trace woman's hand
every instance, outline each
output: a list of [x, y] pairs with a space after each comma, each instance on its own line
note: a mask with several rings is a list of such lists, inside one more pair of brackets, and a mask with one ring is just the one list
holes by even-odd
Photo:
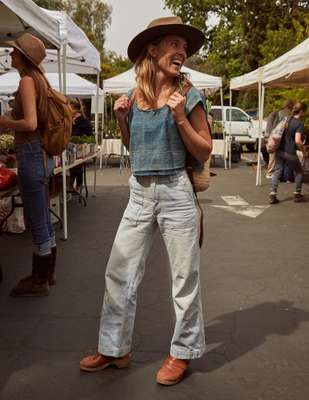
[[172, 114], [176, 122], [179, 122], [185, 119], [186, 119], [185, 110], [185, 97], [183, 96], [178, 92], [174, 92], [169, 98], [167, 102], [167, 105], [171, 108]]
[[117, 119], [117, 120], [122, 121], [124, 121], [128, 115], [132, 106], [132, 102], [130, 100], [128, 96], [124, 95], [122, 96], [114, 102], [114, 112]]
[[8, 126], [7, 122], [11, 120], [12, 119], [5, 116], [0, 116], [0, 128], [3, 129], [7, 129], [8, 127]]

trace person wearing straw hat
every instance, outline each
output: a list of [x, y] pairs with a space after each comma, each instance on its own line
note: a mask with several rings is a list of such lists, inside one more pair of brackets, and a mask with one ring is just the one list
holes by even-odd
[[48, 183], [47, 179], [53, 169], [53, 158], [43, 153], [41, 142], [41, 134], [47, 115], [47, 97], [48, 83], [44, 75], [44, 71], [41, 64], [46, 55], [44, 44], [41, 40], [28, 33], [26, 33], [14, 40], [6, 42], [7, 47], [13, 47], [12, 58], [12, 67], [17, 69], [21, 77], [18, 89], [15, 95], [12, 112], [12, 118], [0, 117], [0, 128], [7, 128], [15, 131], [15, 146], [18, 168], [19, 185], [23, 203], [26, 226], [31, 230], [33, 244], [32, 275], [22, 278], [10, 294], [17, 297], [34, 296], [44, 296], [49, 294], [49, 284], [55, 284], [54, 270], [56, 259], [56, 247], [55, 232], [50, 220], [49, 209]]
[[191, 182], [186, 171], [186, 156], [188, 151], [197, 163], [205, 163], [212, 150], [211, 137], [202, 95], [180, 71], [187, 58], [197, 52], [202, 46], [205, 39], [203, 33], [194, 27], [183, 24], [179, 17], [168, 17], [154, 20], [129, 43], [128, 56], [135, 65], [137, 87], [126, 96], [122, 96], [115, 102], [114, 109], [120, 128], [123, 142], [130, 151], [132, 174], [130, 178], [130, 199], [117, 232], [106, 271], [106, 285], [100, 325], [98, 353], [84, 358], [79, 362], [82, 371], [97, 371], [113, 365], [119, 368], [125, 367], [130, 363], [137, 290], [143, 276], [146, 259], [151, 246], [155, 229], [159, 228], [166, 246], [171, 268], [173, 301], [176, 318], [176, 323], [169, 354], [156, 376], [156, 382], [165, 385], [174, 385], [182, 379], [191, 359], [202, 357], [205, 349], [204, 327], [199, 272], [200, 257], [199, 238], [199, 217]]

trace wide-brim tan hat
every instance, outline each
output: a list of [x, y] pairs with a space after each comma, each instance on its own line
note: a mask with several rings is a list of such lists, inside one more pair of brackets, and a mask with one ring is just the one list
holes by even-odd
[[4, 42], [8, 46], [16, 49], [22, 53], [32, 65], [38, 69], [44, 74], [44, 69], [41, 64], [46, 56], [46, 52], [45, 47], [42, 41], [38, 38], [28, 33], [26, 33], [14, 40]]
[[205, 37], [202, 31], [192, 26], [183, 23], [180, 17], [171, 16], [173, 17], [166, 17], [153, 20], [147, 27], [147, 28], [132, 39], [128, 47], [128, 56], [131, 61], [135, 63], [145, 46], [157, 38], [162, 36], [171, 35], [175, 35], [180, 36], [186, 39], [188, 47], [187, 53], [187, 57], [189, 57], [198, 51], [203, 45], [205, 41]]

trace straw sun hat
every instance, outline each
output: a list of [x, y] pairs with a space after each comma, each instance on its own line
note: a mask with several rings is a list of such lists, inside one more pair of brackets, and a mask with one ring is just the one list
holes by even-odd
[[167, 17], [156, 19], [150, 22], [146, 29], [141, 32], [132, 39], [128, 47], [128, 57], [134, 64], [145, 46], [160, 36], [173, 35], [181, 36], [186, 39], [188, 45], [187, 56], [189, 57], [198, 51], [203, 46], [205, 39], [204, 33], [198, 29], [192, 26], [183, 23], [180, 17], [173, 16], [171, 17]]
[[45, 47], [42, 41], [36, 37], [28, 33], [26, 33], [16, 39], [11, 41], [6, 41], [5, 43], [8, 47], [12, 47], [16, 49], [22, 53], [32, 65], [38, 69], [44, 74], [44, 70], [41, 63], [46, 56], [46, 52]]

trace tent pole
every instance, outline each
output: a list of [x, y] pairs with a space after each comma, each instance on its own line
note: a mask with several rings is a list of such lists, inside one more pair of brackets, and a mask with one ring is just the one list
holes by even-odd
[[223, 89], [224, 88], [220, 87], [220, 95], [222, 114], [222, 128], [224, 144], [224, 169], [227, 169], [226, 150], [226, 135], [225, 128], [226, 120], [224, 110], [223, 90]]
[[[106, 95], [104, 91], [104, 87], [103, 86], [103, 91], [102, 100], [103, 104], [102, 105], [102, 133], [100, 147], [100, 166], [99, 164], [100, 169], [102, 168], [103, 160], [103, 142], [105, 134], [104, 133], [104, 128], [105, 110], [105, 95]], [[103, 84], [104, 86], [104, 83]]]
[[[259, 148], [260, 154], [261, 159], [262, 157], [262, 151], [261, 153], [262, 142], [263, 136], [262, 138], [263, 130], [263, 122], [264, 116], [265, 98], [265, 85], [262, 84], [262, 94], [261, 111], [261, 128], [260, 145], [260, 150]], [[261, 167], [260, 165], [260, 185], [262, 184], [261, 179], [262, 174]]]
[[258, 142], [257, 161], [256, 180], [256, 185], [257, 187], [260, 183], [260, 146], [261, 126], [261, 98], [262, 92], [261, 81], [259, 81], [258, 84], [258, 103], [259, 121], [258, 138]]
[[262, 155], [261, 153], [262, 133], [262, 126], [264, 107], [265, 87], [260, 80], [259, 85], [259, 125], [258, 146], [258, 156], [257, 165], [256, 182], [256, 186], [260, 186], [261, 184], [261, 159]]
[[112, 92], [110, 95], [110, 113], [111, 111], [110, 120], [112, 123], [113, 119], [113, 101]]
[[[67, 210], [67, 194], [66, 173], [66, 151], [63, 151], [62, 156], [62, 178], [63, 188], [62, 186], [63, 194], [63, 239], [67, 241], [68, 235]], [[63, 83], [62, 90], [65, 95], [66, 93], [66, 44], [63, 44], [62, 49], [62, 57], [63, 57], [62, 61]]]
[[59, 86], [59, 90], [61, 93], [63, 89], [62, 86], [62, 78], [61, 61], [61, 50], [59, 49], [57, 49], [57, 55], [58, 71]]
[[[99, 121], [98, 117], [100, 116], [98, 115], [99, 109], [99, 90], [100, 78], [100, 74], [98, 71], [97, 76], [96, 96], [95, 111], [95, 138], [96, 146], [98, 146], [98, 141]], [[96, 194], [96, 177], [97, 163], [97, 159], [95, 156], [94, 161], [94, 177], [93, 196], [97, 195]]]
[[231, 168], [231, 146], [232, 138], [231, 134], [232, 128], [231, 122], [232, 108], [232, 90], [230, 87], [229, 105], [229, 109], [228, 113], [229, 117], [229, 131], [228, 148], [229, 166], [230, 170]]
[[97, 76], [96, 92], [95, 105], [95, 135], [96, 145], [98, 145], [98, 134], [99, 122], [98, 118], [99, 102], [99, 82], [100, 76], [98, 71]]
[[67, 46], [65, 43], [63, 46], [63, 58], [62, 62], [63, 70], [63, 92], [66, 96], [67, 91], [66, 82], [66, 58]]
[[100, 98], [101, 102], [102, 102], [101, 107], [101, 116], [102, 120], [101, 125], [102, 123], [100, 139], [100, 144], [101, 146], [104, 135], [104, 89], [103, 91], [104, 87], [103, 78], [102, 81], [102, 94]]

